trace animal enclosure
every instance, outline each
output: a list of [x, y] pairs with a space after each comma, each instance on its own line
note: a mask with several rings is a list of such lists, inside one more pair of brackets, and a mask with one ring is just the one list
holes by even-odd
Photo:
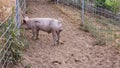
[[[24, 62], [23, 64], [24, 67], [29, 67], [29, 64], [28, 65], [24, 65], [24, 63], [28, 63], [30, 62], [33, 67], [34, 68], [38, 66], [38, 68], [40, 63], [42, 68], [43, 67], [49, 68], [53, 63], [53, 68], [57, 68], [67, 66], [66, 68], [75, 67], [87, 67], [85, 68], [91, 67], [96, 68], [97, 65], [93, 66], [98, 63], [95, 63], [99, 61], [99, 57], [103, 56], [104, 62], [100, 61], [100, 65], [99, 62], [98, 64], [98, 66], [103, 64], [103, 66], [107, 68], [107, 63], [106, 58], [110, 58], [108, 59], [107, 60], [112, 62], [111, 66], [109, 63], [109, 67], [117, 68], [116, 65], [119, 68], [119, 58], [112, 58], [113, 59], [115, 60], [111, 61], [111, 56], [112, 57], [116, 57], [113, 55], [118, 55], [119, 53], [114, 50], [114, 46], [116, 48], [120, 47], [120, 1], [118, 0], [111, 1], [107, 0], [57, 0], [57, 3], [53, 3], [49, 2], [51, 0], [16, 0], [16, 6], [11, 10], [13, 10], [4, 21], [0, 22], [0, 68], [9, 68], [10, 63], [11, 64], [16, 64], [17, 62], [21, 62], [22, 55], [26, 58], [23, 58], [28, 62]], [[62, 41], [63, 43], [59, 46], [54, 46], [56, 47], [51, 46], [51, 37], [48, 35], [42, 32], [40, 32], [40, 39], [37, 41], [33, 41], [29, 38], [31, 33], [32, 32], [27, 31], [25, 32], [20, 29], [21, 24], [24, 16], [25, 16], [28, 15], [31, 17], [52, 17], [58, 19], [62, 19], [64, 27], [62, 35]], [[25, 54], [25, 56], [23, 55], [22, 51], [23, 51], [26, 44], [26, 37], [29, 41], [30, 39], [30, 44], [31, 46]], [[110, 48], [107, 48], [107, 46], [113, 46], [113, 50], [112, 52]], [[97, 60], [93, 58], [97, 56]], [[113, 62], [117, 62], [115, 66]], [[95, 54], [101, 54], [98, 56]], [[19, 68], [19, 66], [16, 66], [16, 68]], [[92, 46], [94, 45], [99, 45], [97, 46]], [[105, 46], [106, 44], [106, 48], [105, 50]], [[85, 64], [90, 64], [90, 67], [89, 65]], [[27, 37], [23, 36], [26, 35]]]

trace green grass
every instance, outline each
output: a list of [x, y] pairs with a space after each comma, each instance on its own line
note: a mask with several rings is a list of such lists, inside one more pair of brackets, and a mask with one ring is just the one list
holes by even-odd
[[90, 32], [93, 36], [94, 37], [97, 39], [95, 43], [95, 45], [106, 45], [111, 43], [115, 41], [115, 40], [120, 38], [120, 34], [116, 34], [117, 31], [118, 33], [119, 28], [116, 24], [116, 23], [113, 22], [117, 22], [110, 19], [105, 19], [91, 18], [87, 19], [87, 18], [86, 16], [85, 21], [82, 27], [80, 28], [83, 30], [87, 32]]

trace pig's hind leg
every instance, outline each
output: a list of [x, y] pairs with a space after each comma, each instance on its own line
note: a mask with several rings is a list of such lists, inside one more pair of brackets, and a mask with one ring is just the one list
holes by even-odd
[[39, 34], [39, 30], [37, 30], [36, 33], [37, 33], [36, 36], [36, 40], [40, 39], [38, 38]]
[[60, 32], [59, 31], [57, 32], [56, 30], [57, 36], [57, 44], [59, 44], [60, 36]]
[[57, 33], [54, 31], [52, 31], [53, 41], [54, 45], [58, 44], [57, 43]]

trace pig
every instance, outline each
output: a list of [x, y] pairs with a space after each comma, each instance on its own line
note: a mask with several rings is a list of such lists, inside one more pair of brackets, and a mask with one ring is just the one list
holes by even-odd
[[26, 16], [23, 20], [23, 24], [22, 22], [21, 27], [22, 28], [26, 30], [32, 30], [32, 35], [33, 33], [32, 39], [34, 39], [34, 36], [36, 41], [38, 39], [39, 31], [40, 30], [41, 30], [48, 33], [48, 34], [52, 33], [53, 41], [53, 45], [59, 44], [60, 36], [60, 34], [63, 29], [61, 21], [51, 18], [30, 18]]

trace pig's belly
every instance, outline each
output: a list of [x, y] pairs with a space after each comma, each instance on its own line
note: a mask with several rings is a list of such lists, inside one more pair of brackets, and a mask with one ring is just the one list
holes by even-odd
[[50, 32], [51, 30], [51, 28], [50, 28], [46, 26], [47, 27], [43, 26], [41, 27], [39, 27], [39, 29], [46, 32]]

